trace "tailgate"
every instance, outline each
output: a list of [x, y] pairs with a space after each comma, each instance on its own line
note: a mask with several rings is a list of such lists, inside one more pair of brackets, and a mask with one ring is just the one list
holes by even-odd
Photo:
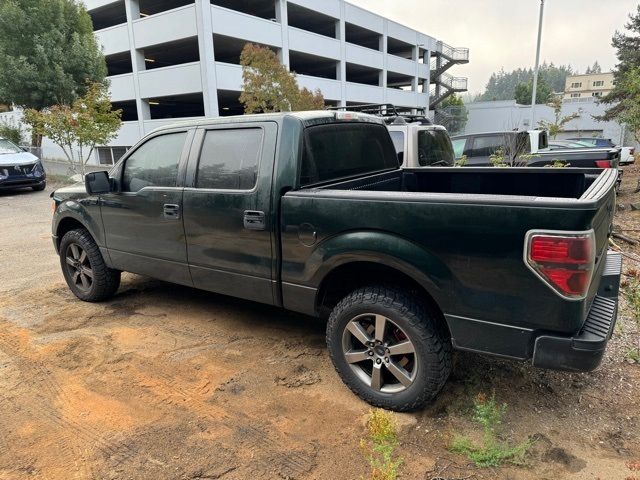
[[616, 193], [615, 188], [618, 175], [617, 169], [612, 168], [610, 169], [604, 169], [600, 175], [581, 197], [581, 200], [590, 200], [596, 203], [597, 210], [592, 221], [592, 227], [595, 233], [596, 247], [596, 272], [589, 291], [589, 304], [593, 299], [598, 289], [606, 262], [606, 256], [609, 244], [609, 236], [612, 230], [612, 226], [616, 202]]

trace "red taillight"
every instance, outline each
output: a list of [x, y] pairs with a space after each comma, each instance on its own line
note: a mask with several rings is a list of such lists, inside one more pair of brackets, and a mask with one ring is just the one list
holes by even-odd
[[551, 287], [564, 297], [575, 299], [583, 298], [586, 294], [590, 285], [595, 259], [594, 251], [595, 243], [593, 232], [570, 233], [558, 232], [532, 232], [527, 236], [526, 251], [526, 263], [533, 271]]
[[594, 162], [598, 168], [603, 168], [603, 169], [607, 168], [611, 168], [611, 161], [609, 160], [599, 160]]

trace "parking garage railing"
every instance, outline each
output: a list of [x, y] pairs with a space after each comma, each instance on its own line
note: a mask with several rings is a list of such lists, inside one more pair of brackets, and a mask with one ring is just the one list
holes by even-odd
[[436, 45], [437, 45], [437, 51], [443, 53], [441, 54], [455, 61], [469, 61], [469, 48], [456, 48], [449, 45], [439, 40]]

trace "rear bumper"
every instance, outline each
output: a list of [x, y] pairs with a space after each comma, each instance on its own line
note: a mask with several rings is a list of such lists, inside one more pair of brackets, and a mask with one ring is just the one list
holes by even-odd
[[574, 336], [569, 337], [549, 335], [542, 335], [536, 338], [532, 362], [534, 366], [549, 369], [572, 371], [590, 371], [596, 368], [600, 363], [616, 322], [618, 307], [618, 295], [622, 265], [622, 255], [614, 252], [608, 252], [605, 267], [601, 280], [600, 287], [581, 330]]

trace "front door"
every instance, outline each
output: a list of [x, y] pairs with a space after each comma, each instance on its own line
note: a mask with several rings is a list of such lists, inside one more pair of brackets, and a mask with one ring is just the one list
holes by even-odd
[[192, 285], [187, 263], [183, 218], [184, 165], [188, 156], [189, 144], [193, 134], [186, 131], [170, 131], [149, 138], [124, 160], [117, 173], [116, 191], [101, 196], [101, 208], [107, 246], [112, 263], [115, 268], [166, 280], [175, 283]]
[[199, 130], [194, 142], [184, 196], [184, 220], [189, 264], [194, 286], [211, 291], [270, 304], [274, 304], [275, 260], [275, 240], [272, 234], [277, 227], [271, 206], [271, 191], [277, 133], [277, 125], [274, 121], [249, 123]]

